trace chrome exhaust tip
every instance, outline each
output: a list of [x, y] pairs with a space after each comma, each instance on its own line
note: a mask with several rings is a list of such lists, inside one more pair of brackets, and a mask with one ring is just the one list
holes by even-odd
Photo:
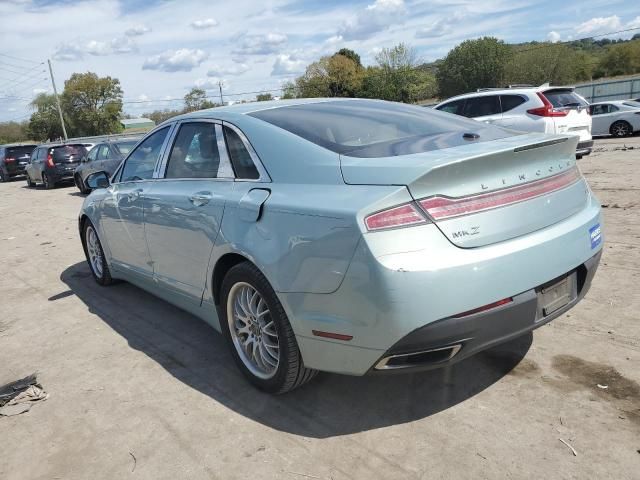
[[462, 343], [453, 345], [415, 352], [391, 355], [384, 357], [374, 366], [375, 370], [385, 370], [411, 368], [430, 365], [445, 362], [453, 358], [462, 349]]

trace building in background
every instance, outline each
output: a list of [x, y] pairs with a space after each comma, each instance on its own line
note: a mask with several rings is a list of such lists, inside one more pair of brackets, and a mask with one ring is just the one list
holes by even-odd
[[145, 129], [149, 130], [156, 126], [153, 120], [146, 118], [133, 118], [131, 119], [123, 119], [120, 121], [125, 131], [136, 129]]

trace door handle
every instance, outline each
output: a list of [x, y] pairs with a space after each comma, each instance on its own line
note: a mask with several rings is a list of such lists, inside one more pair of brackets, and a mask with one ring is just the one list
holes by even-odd
[[143, 191], [143, 189], [137, 189], [128, 193], [127, 196], [130, 201], [133, 201], [139, 199]]
[[213, 197], [212, 192], [197, 192], [189, 197], [189, 201], [196, 206], [202, 206], [208, 204]]

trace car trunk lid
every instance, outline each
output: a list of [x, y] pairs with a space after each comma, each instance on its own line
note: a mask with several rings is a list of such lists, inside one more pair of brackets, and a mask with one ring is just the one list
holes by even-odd
[[591, 139], [591, 126], [592, 122], [589, 110], [589, 104], [571, 88], [553, 88], [543, 92], [544, 97], [551, 103], [556, 111], [565, 113], [565, 116], [552, 116], [557, 134], [571, 134], [576, 135], [583, 141]]
[[536, 133], [510, 137], [487, 142], [409, 155], [374, 158], [360, 158], [341, 156], [341, 169], [346, 184], [405, 185], [413, 197], [431, 216], [434, 222], [453, 244], [467, 248], [483, 246], [517, 237], [561, 221], [583, 208], [588, 197], [588, 189], [575, 164], [575, 151], [578, 138], [571, 136], [551, 136]]

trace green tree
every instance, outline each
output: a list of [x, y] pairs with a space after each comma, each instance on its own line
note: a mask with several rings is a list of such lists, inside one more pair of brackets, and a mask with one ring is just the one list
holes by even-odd
[[365, 72], [361, 94], [366, 97], [411, 103], [434, 96], [437, 90], [435, 77], [426, 65], [420, 65], [415, 49], [403, 43], [401, 43], [391, 48], [385, 48], [376, 55], [377, 66], [367, 68]]
[[332, 56], [326, 56], [308, 66], [304, 74], [296, 79], [296, 89], [300, 97], [350, 97], [357, 96], [362, 83], [363, 73], [363, 68], [350, 58], [340, 54], [336, 54]]
[[512, 56], [505, 66], [505, 84], [527, 84], [538, 85], [548, 82], [558, 85], [571, 83], [580, 80], [586, 80], [590, 79], [592, 62], [589, 55], [562, 44], [543, 43], [533, 47], [515, 48]]
[[158, 110], [151, 112], [142, 114], [142, 117], [152, 119], [156, 125], [158, 125], [168, 119], [181, 114], [185, 112], [182, 110], [172, 110], [167, 109], [163, 110]]
[[632, 74], [640, 72], [640, 40], [633, 41], [609, 46], [605, 54], [597, 65], [598, 76], [610, 76]]
[[57, 139], [63, 136], [63, 132], [58, 113], [55, 96], [44, 93], [40, 93], [36, 97], [30, 104], [30, 107], [35, 110], [31, 117], [27, 128], [29, 136], [35, 140], [42, 141]]
[[29, 139], [28, 126], [28, 122], [26, 121], [19, 122], [13, 121], [0, 123], [0, 144], [13, 143]]
[[216, 104], [208, 100], [207, 99], [207, 95], [204, 89], [194, 87], [184, 96], [185, 108], [185, 112], [188, 112], [205, 109], [214, 107]]
[[257, 95], [256, 100], [260, 102], [261, 101], [268, 101], [273, 100], [273, 97], [271, 93], [263, 93]]
[[505, 73], [505, 66], [510, 61], [512, 53], [510, 48], [502, 41], [492, 37], [486, 37], [475, 40], [466, 40], [450, 51], [438, 68], [437, 79], [439, 93], [441, 97], [448, 97], [486, 87], [496, 87], [504, 85]]
[[355, 52], [356, 51], [346, 48], [341, 48], [341, 49], [333, 55], [341, 55], [350, 59], [357, 65], [361, 67], [362, 67], [361, 59], [360, 55]]
[[292, 99], [297, 97], [296, 93], [297, 89], [295, 83], [291, 81], [288, 81], [283, 84], [282, 93], [282, 99]]
[[68, 127], [69, 134], [73, 136], [87, 136], [117, 133], [122, 129], [119, 121], [122, 114], [122, 91], [119, 80], [111, 77], [99, 77], [94, 72], [81, 73], [74, 73], [65, 83], [64, 91], [61, 97], [62, 108]]

